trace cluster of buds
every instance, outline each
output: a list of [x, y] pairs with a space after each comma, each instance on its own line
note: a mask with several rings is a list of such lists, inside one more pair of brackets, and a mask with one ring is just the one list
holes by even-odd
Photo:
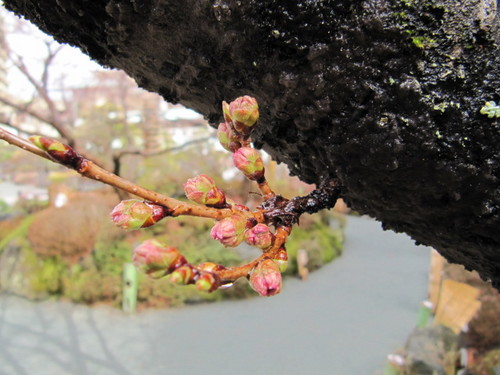
[[[210, 233], [211, 237], [226, 247], [236, 247], [244, 241], [251, 246], [259, 248], [264, 252], [258, 259], [246, 265], [238, 267], [238, 272], [213, 263], [204, 263], [197, 266], [190, 264], [176, 249], [167, 247], [154, 240], [145, 241], [134, 250], [134, 263], [152, 278], [167, 277], [172, 283], [184, 285], [193, 284], [200, 290], [211, 292], [225, 283], [231, 282], [240, 277], [246, 277], [254, 290], [262, 296], [271, 296], [281, 292], [281, 273], [285, 270], [288, 258], [283, 244], [289, 231], [278, 241], [278, 237], [267, 224], [262, 216], [252, 212], [245, 206], [228, 201], [224, 192], [216, 186], [215, 181], [209, 176], [201, 174], [186, 181], [183, 187], [187, 198], [198, 205], [205, 206], [204, 210], [219, 213], [202, 216], [215, 218], [216, 222]], [[230, 103], [223, 102], [224, 122], [219, 125], [217, 134], [221, 145], [233, 154], [234, 165], [249, 179], [257, 182], [265, 199], [274, 194], [267, 184], [264, 174], [265, 168], [258, 151], [251, 147], [249, 136], [259, 116], [258, 106], [255, 99], [245, 95]], [[149, 202], [130, 199], [123, 201], [115, 207], [111, 214], [112, 220], [119, 226], [125, 229], [136, 229], [150, 226], [167, 216], [174, 215], [173, 207], [169, 210], [163, 206]], [[194, 206], [186, 210], [191, 214]], [[220, 210], [227, 210], [222, 216]]]
[[221, 123], [218, 127], [217, 135], [220, 143], [227, 150], [233, 153], [233, 160], [234, 164], [245, 176], [251, 180], [258, 181], [264, 177], [264, 164], [258, 152], [253, 148], [249, 146], [248, 138], [253, 128], [259, 117], [258, 105], [255, 99], [249, 96], [243, 96], [229, 103], [223, 102], [223, 110], [225, 122]]
[[[213, 179], [203, 174], [188, 180], [184, 185], [185, 196], [195, 204], [185, 202], [142, 188], [107, 171], [80, 155], [69, 146], [55, 140], [41, 136], [30, 137], [31, 144], [15, 135], [0, 129], [0, 137], [10, 143], [78, 171], [81, 175], [100, 181], [142, 198], [143, 200], [131, 199], [120, 202], [111, 213], [111, 220], [121, 228], [132, 230], [151, 226], [167, 216], [192, 215], [216, 220], [210, 235], [227, 247], [234, 247], [245, 241], [250, 245], [261, 249], [263, 254], [250, 263], [236, 267], [228, 268], [211, 263], [204, 263], [197, 266], [192, 265], [177, 249], [165, 246], [156, 240], [145, 241], [135, 249], [133, 258], [135, 265], [153, 278], [168, 277], [171, 282], [184, 285], [193, 284], [200, 290], [210, 292], [239, 278], [246, 277], [255, 291], [264, 296], [271, 296], [281, 292], [281, 273], [285, 269], [288, 257], [284, 246], [293, 226], [302, 212], [311, 212], [312, 205], [316, 210], [330, 206], [331, 199], [321, 200], [312, 195], [291, 200], [276, 195], [269, 186], [264, 175], [264, 164], [258, 152], [251, 146], [250, 135], [259, 117], [258, 105], [254, 97], [244, 96], [229, 103], [223, 102], [224, 122], [218, 126], [218, 138], [223, 147], [233, 153], [233, 164], [249, 179], [256, 182], [262, 194], [263, 204], [253, 213], [245, 206], [228, 201], [224, 192], [217, 187]], [[480, 112], [490, 117], [499, 116], [498, 107], [495, 102], [487, 102]], [[337, 187], [332, 193], [334, 197], [341, 193]], [[268, 225], [275, 226], [273, 232]]]
[[261, 223], [255, 224], [255, 220], [247, 219], [243, 214], [235, 214], [216, 222], [210, 233], [212, 238], [220, 242], [226, 247], [236, 247], [244, 241], [251, 246], [257, 247], [263, 250], [270, 248], [274, 244], [275, 236], [268, 225]]
[[156, 240], [146, 240], [134, 249], [133, 261], [136, 267], [140, 269], [149, 276], [156, 279], [167, 276], [172, 283], [183, 285], [194, 284], [198, 290], [209, 292], [216, 290], [221, 284], [219, 278], [213, 271], [215, 268], [210, 269], [206, 267], [196, 267], [188, 263], [186, 259], [177, 249], [166, 246]]

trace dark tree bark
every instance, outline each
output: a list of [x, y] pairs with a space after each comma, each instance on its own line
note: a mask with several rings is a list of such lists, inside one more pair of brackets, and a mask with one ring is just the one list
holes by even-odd
[[123, 69], [143, 87], [159, 93], [170, 102], [179, 102], [202, 113], [215, 125], [221, 120], [220, 102], [244, 94], [255, 96], [261, 105], [261, 118], [254, 137], [256, 145], [268, 151], [276, 160], [287, 163], [292, 172], [307, 182], [321, 184], [336, 179], [343, 185], [343, 196], [354, 210], [378, 218], [387, 228], [408, 233], [417, 241], [435, 247], [449, 260], [478, 271], [500, 288], [500, 204], [499, 119], [479, 114], [486, 101], [500, 102], [499, 12], [497, 0], [333, 0], [329, 1], [217, 0], [4, 0], [7, 7], [23, 15], [60, 41], [78, 46], [101, 64]]

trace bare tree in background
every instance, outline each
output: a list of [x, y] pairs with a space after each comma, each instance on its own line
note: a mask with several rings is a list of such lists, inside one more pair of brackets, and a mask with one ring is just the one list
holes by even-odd
[[24, 134], [30, 134], [34, 131], [33, 124], [38, 124], [36, 132], [44, 134], [49, 129], [56, 132], [61, 139], [70, 145], [78, 147], [72, 131], [76, 117], [72, 111], [64, 94], [56, 101], [52, 90], [50, 86], [51, 80], [50, 74], [56, 58], [64, 47], [50, 39], [41, 40], [45, 48], [45, 52], [41, 59], [41, 71], [37, 74], [24, 57], [19, 54], [9, 45], [7, 36], [9, 32], [28, 35], [33, 33], [31, 28], [21, 20], [11, 22], [10, 28], [4, 21], [2, 28], [1, 49], [4, 53], [3, 59], [7, 69], [15, 69], [28, 83], [32, 93], [28, 99], [22, 98], [11, 92], [5, 86], [0, 92], [0, 102], [2, 106], [0, 112], [0, 122]]
[[[15, 69], [29, 85], [32, 94], [27, 100], [8, 90], [8, 85], [0, 86], [0, 123], [26, 135], [39, 134], [59, 138], [66, 143], [119, 175], [122, 171], [122, 161], [125, 156], [132, 155], [146, 157], [179, 150], [197, 143], [206, 141], [207, 137], [188, 141], [184, 144], [166, 148], [161, 139], [160, 129], [162, 125], [168, 125], [160, 117], [159, 108], [163, 99], [156, 94], [146, 92], [138, 88], [135, 82], [123, 72], [99, 70], [93, 73], [92, 82], [82, 87], [68, 87], [65, 76], [60, 72], [54, 77], [57, 59], [66, 47], [56, 42], [51, 38], [44, 38], [39, 42], [44, 44], [45, 53], [40, 58], [40, 68], [38, 73], [30, 62], [8, 45], [8, 34], [12, 32], [31, 36], [34, 32], [31, 25], [18, 18], [10, 22], [10, 30], [5, 23], [0, 23], [0, 50], [4, 52], [0, 57], [0, 68], [5, 65], [5, 70]], [[139, 114], [139, 120], [130, 118], [131, 111]]]

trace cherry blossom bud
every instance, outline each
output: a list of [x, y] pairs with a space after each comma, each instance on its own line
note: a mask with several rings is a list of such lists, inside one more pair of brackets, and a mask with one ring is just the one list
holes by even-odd
[[250, 275], [250, 284], [254, 290], [258, 293], [263, 296], [272, 296], [279, 293], [281, 290], [282, 283], [282, 279], [279, 267], [272, 259], [265, 259], [259, 262]]
[[147, 240], [134, 249], [133, 260], [136, 267], [141, 269], [152, 278], [160, 278], [166, 275], [173, 270], [187, 263], [186, 259], [183, 257], [177, 249], [165, 246], [156, 240]]
[[213, 179], [206, 175], [202, 174], [188, 180], [184, 185], [184, 190], [187, 197], [190, 200], [197, 203], [215, 207], [225, 207], [226, 201], [224, 192], [217, 188]]
[[242, 216], [238, 215], [233, 215], [217, 222], [212, 229], [210, 234], [212, 238], [221, 242], [224, 246], [229, 247], [235, 247], [239, 245], [242, 241], [244, 237], [244, 232], [246, 228], [246, 223], [247, 219]]
[[193, 268], [189, 265], [185, 265], [178, 268], [173, 271], [169, 276], [169, 280], [173, 283], [179, 284], [182, 285], [186, 285], [193, 281], [192, 280], [194, 275]]
[[220, 285], [220, 283], [218, 277], [214, 274], [210, 272], [202, 272], [199, 276], [195, 283], [196, 288], [201, 291], [210, 292], [211, 292], [217, 289]]
[[230, 125], [229, 123], [220, 123], [218, 127], [217, 134], [218, 139], [221, 145], [228, 151], [233, 152], [241, 147], [241, 138], [237, 136], [237, 135]]
[[238, 125], [242, 125], [246, 127], [250, 127], [255, 124], [259, 117], [258, 105], [256, 99], [252, 97], [248, 96], [244, 96], [236, 99], [229, 104], [229, 110], [230, 116], [238, 131], [239, 129]]
[[165, 207], [151, 203], [133, 199], [121, 201], [117, 206], [115, 206], [110, 215], [113, 222], [118, 226], [124, 229], [131, 230], [148, 227], [153, 225], [160, 220], [168, 215], [168, 211]]
[[285, 272], [287, 268], [288, 264], [288, 256], [286, 250], [284, 250], [283, 247], [273, 259], [274, 262], [279, 266], [280, 272]]
[[33, 136], [28, 139], [36, 146], [44, 151], [50, 156], [57, 162], [67, 166], [74, 167], [77, 161], [81, 158], [71, 147], [53, 139], [41, 136]]
[[274, 234], [270, 230], [268, 226], [264, 224], [258, 224], [253, 227], [245, 232], [245, 240], [249, 245], [257, 247], [262, 249], [266, 249], [270, 247], [274, 240]]
[[264, 164], [260, 156], [258, 151], [252, 148], [248, 147], [242, 147], [234, 152], [233, 156], [233, 160], [234, 164], [248, 179], [253, 180], [259, 180], [264, 177], [264, 170], [265, 172]]

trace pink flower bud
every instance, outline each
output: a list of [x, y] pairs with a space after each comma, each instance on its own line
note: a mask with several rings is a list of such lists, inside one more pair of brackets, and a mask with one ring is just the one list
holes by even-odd
[[233, 152], [241, 147], [240, 139], [232, 128], [229, 123], [220, 123], [218, 127], [217, 134], [218, 139], [221, 145], [228, 151]]
[[258, 224], [253, 227], [245, 232], [245, 240], [249, 245], [257, 247], [262, 249], [266, 249], [270, 247], [274, 240], [274, 234], [270, 230], [268, 226], [264, 224]]
[[281, 291], [282, 281], [281, 274], [278, 266], [273, 260], [269, 259], [265, 259], [259, 262], [250, 275], [250, 284], [254, 290], [258, 293], [263, 296], [272, 296], [279, 293]]
[[186, 285], [192, 282], [194, 274], [192, 267], [190, 265], [186, 265], [178, 268], [173, 271], [169, 276], [169, 280], [173, 283], [182, 285]]
[[124, 229], [132, 230], [151, 226], [168, 215], [168, 211], [165, 207], [147, 202], [134, 199], [121, 201], [117, 206], [115, 206], [110, 215], [113, 222], [118, 226]]
[[246, 228], [246, 219], [239, 215], [233, 215], [217, 222], [212, 229], [210, 234], [212, 238], [221, 242], [224, 246], [229, 247], [235, 247], [239, 245], [242, 241], [244, 237], [244, 232]]
[[246, 127], [250, 127], [255, 124], [259, 117], [258, 105], [256, 99], [252, 97], [248, 96], [244, 96], [236, 99], [229, 104], [229, 110], [230, 116], [235, 125], [236, 126], [241, 124]]
[[215, 207], [223, 207], [226, 203], [225, 194], [221, 190], [217, 188], [213, 179], [206, 175], [202, 174], [193, 178], [187, 180], [187, 181], [184, 185], [184, 190], [186, 195], [188, 199], [194, 202]]
[[141, 269], [152, 278], [160, 278], [166, 275], [173, 270], [187, 263], [186, 259], [183, 257], [177, 249], [165, 246], [156, 240], [147, 240], [134, 249], [133, 261], [137, 268]]
[[264, 177], [264, 172], [265, 170], [263, 162], [260, 156], [258, 151], [252, 148], [248, 147], [242, 147], [234, 152], [233, 156], [233, 160], [234, 164], [248, 179], [253, 180], [258, 180]]
[[201, 291], [207, 292], [211, 292], [217, 289], [220, 285], [219, 279], [216, 275], [211, 272], [201, 272], [198, 278], [195, 283], [196, 288]]
[[81, 158], [71, 147], [60, 142], [47, 137], [39, 136], [33, 136], [28, 139], [36, 146], [44, 151], [50, 156], [57, 162], [70, 167], [75, 167], [77, 162]]

